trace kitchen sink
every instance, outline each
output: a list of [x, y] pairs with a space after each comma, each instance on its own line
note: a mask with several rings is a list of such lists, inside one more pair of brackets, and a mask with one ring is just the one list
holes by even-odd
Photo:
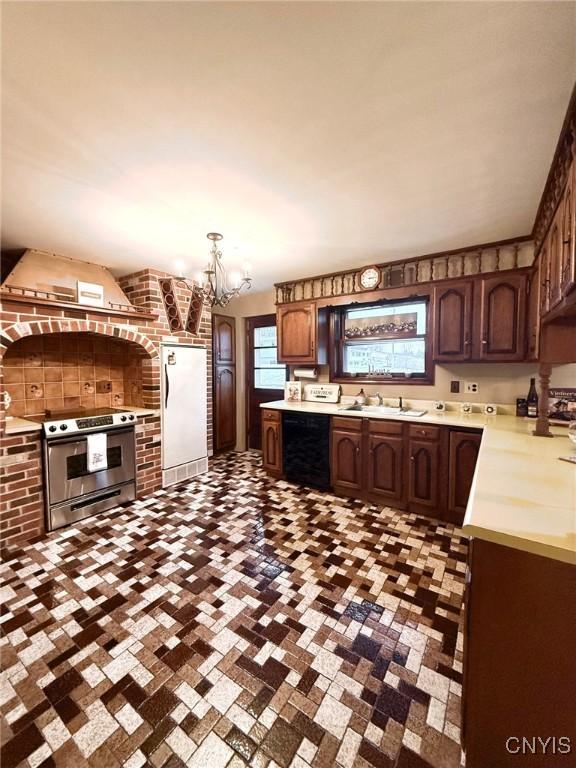
[[349, 411], [360, 411], [382, 416], [387, 415], [397, 415], [411, 417], [420, 417], [427, 413], [427, 410], [406, 409], [402, 409], [398, 407], [371, 405], [360, 405], [357, 404], [353, 405], [340, 407], [340, 410]]

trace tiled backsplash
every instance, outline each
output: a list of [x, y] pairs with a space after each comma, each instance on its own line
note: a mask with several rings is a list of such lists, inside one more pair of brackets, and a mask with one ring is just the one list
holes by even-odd
[[14, 344], [7, 352], [4, 359], [4, 376], [5, 388], [12, 399], [8, 414], [14, 416], [30, 415], [43, 413], [47, 410], [58, 410], [73, 408], [118, 407], [125, 405], [142, 406], [142, 385], [141, 358], [126, 342], [92, 337], [86, 334], [51, 334], [25, 338]]

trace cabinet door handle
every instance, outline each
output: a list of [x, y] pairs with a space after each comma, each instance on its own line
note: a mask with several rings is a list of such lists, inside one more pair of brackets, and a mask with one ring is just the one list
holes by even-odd
[[469, 346], [471, 343], [470, 339], [466, 339], [465, 338], [464, 343], [465, 346]]
[[411, 457], [410, 455], [410, 459], [413, 463], [415, 461], [415, 457], [413, 454]]
[[355, 449], [356, 454], [358, 455], [360, 452], [360, 447], [358, 444]]
[[482, 342], [483, 345], [487, 345], [488, 343], [489, 342], [485, 339], [483, 339]]

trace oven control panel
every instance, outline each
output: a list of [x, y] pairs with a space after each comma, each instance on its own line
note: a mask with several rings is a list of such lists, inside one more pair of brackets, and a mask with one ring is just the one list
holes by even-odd
[[95, 417], [83, 419], [77, 419], [76, 424], [79, 429], [97, 428], [102, 426], [113, 425], [113, 415], [107, 416]]
[[104, 427], [117, 427], [133, 425], [136, 421], [136, 414], [127, 412], [125, 413], [118, 413], [74, 419], [65, 419], [50, 421], [45, 421], [43, 425], [44, 433], [47, 437], [53, 437], [71, 434], [77, 434], [100, 429]]

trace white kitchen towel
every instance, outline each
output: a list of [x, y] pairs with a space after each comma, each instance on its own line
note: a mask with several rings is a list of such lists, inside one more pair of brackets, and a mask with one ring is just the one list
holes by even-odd
[[89, 472], [107, 469], [107, 432], [100, 432], [91, 434], [87, 436], [87, 468]]

